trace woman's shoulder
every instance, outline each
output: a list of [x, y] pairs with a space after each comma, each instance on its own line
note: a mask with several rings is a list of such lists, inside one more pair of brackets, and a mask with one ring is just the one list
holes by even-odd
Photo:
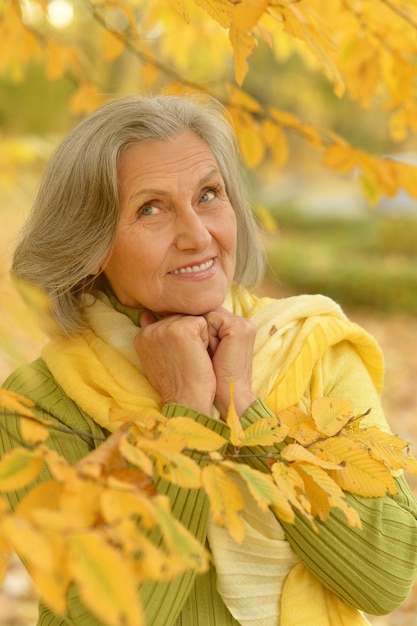
[[[25, 395], [31, 392], [35, 392], [41, 387], [48, 384], [48, 383], [53, 386], [57, 386], [57, 384], [54, 380], [52, 375], [45, 362], [41, 357], [40, 357], [33, 361], [20, 366], [10, 373], [2, 385], [2, 388], [11, 391]], [[24, 389], [26, 393], [22, 393]]]
[[12, 372], [3, 384], [1, 388], [15, 393], [33, 402], [35, 414], [39, 414], [48, 419], [54, 419], [70, 428], [76, 428], [84, 431], [93, 432], [101, 436], [105, 431], [69, 397], [55, 379], [44, 360], [40, 357], [32, 362], [22, 365]]

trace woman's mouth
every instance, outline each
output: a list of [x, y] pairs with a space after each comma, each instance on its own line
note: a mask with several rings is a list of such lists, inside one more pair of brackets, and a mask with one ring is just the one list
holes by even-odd
[[206, 270], [213, 266], [214, 262], [213, 257], [207, 261], [198, 265], [193, 265], [184, 267], [174, 270], [170, 273], [175, 275], [182, 274], [188, 274], [201, 272]]

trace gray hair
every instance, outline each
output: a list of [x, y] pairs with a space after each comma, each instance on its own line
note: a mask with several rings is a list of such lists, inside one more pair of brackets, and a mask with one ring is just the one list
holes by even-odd
[[94, 292], [101, 279], [91, 273], [109, 257], [116, 237], [119, 220], [119, 197], [117, 167], [119, 156], [126, 145], [147, 141], [164, 141], [174, 138], [183, 131], [190, 130], [204, 140], [213, 152], [226, 185], [227, 194], [236, 214], [238, 234], [235, 281], [245, 287], [254, 287], [263, 275], [263, 257], [252, 212], [243, 189], [239, 153], [233, 129], [226, 117], [225, 109], [213, 98], [195, 94], [186, 97], [182, 96], [162, 95], [148, 97], [130, 96], [117, 98], [105, 104], [84, 119], [66, 136], [53, 155], [47, 167], [31, 212], [21, 234], [13, 259], [12, 275], [36, 286], [45, 292], [51, 300], [53, 315], [62, 333], [69, 335], [82, 331], [87, 325], [83, 314], [82, 295], [87, 292]]

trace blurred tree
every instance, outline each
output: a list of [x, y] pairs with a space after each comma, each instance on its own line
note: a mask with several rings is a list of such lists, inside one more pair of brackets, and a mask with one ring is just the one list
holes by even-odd
[[[304, 103], [302, 114], [293, 105], [289, 111], [279, 108], [277, 95], [281, 78], [280, 68], [292, 62], [294, 70], [285, 77], [296, 86], [299, 72], [316, 77], [323, 76], [337, 98], [348, 98], [364, 110], [379, 111], [388, 134], [394, 142], [403, 142], [417, 130], [416, 76], [417, 30], [417, 0], [335, 0], [331, 3], [321, 0], [193, 0], [168, 0], [161, 2], [141, 0], [0, 0], [0, 76], [17, 83], [42, 65], [45, 81], [60, 81], [64, 78], [73, 84], [70, 90], [61, 87], [56, 94], [58, 101], [68, 101], [70, 110], [76, 117], [89, 113], [109, 96], [126, 91], [197, 90], [209, 92], [225, 104], [234, 119], [244, 159], [249, 167], [256, 167], [269, 157], [279, 169], [287, 161], [289, 150], [288, 135], [299, 136], [317, 151], [325, 166], [340, 172], [359, 171], [361, 184], [370, 202], [375, 204], [383, 194], [392, 198], [401, 187], [417, 198], [417, 178], [412, 166], [373, 156], [363, 147], [352, 145], [335, 128], [303, 119], [318, 92], [295, 91], [295, 99]], [[262, 49], [261, 63], [267, 63], [267, 73], [260, 74], [255, 52]], [[255, 78], [260, 75], [264, 78], [261, 86]]]

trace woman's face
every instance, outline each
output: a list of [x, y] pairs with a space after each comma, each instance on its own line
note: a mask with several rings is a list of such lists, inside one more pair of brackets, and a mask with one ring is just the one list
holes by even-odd
[[173, 140], [132, 144], [125, 149], [119, 160], [118, 171], [121, 215], [115, 244], [104, 271], [118, 299], [124, 304], [135, 307], [144, 307], [160, 314], [180, 313], [195, 315], [203, 314], [221, 306], [234, 275], [236, 250], [236, 217], [226, 193], [224, 182], [215, 158], [209, 146], [191, 131], [185, 131]]

